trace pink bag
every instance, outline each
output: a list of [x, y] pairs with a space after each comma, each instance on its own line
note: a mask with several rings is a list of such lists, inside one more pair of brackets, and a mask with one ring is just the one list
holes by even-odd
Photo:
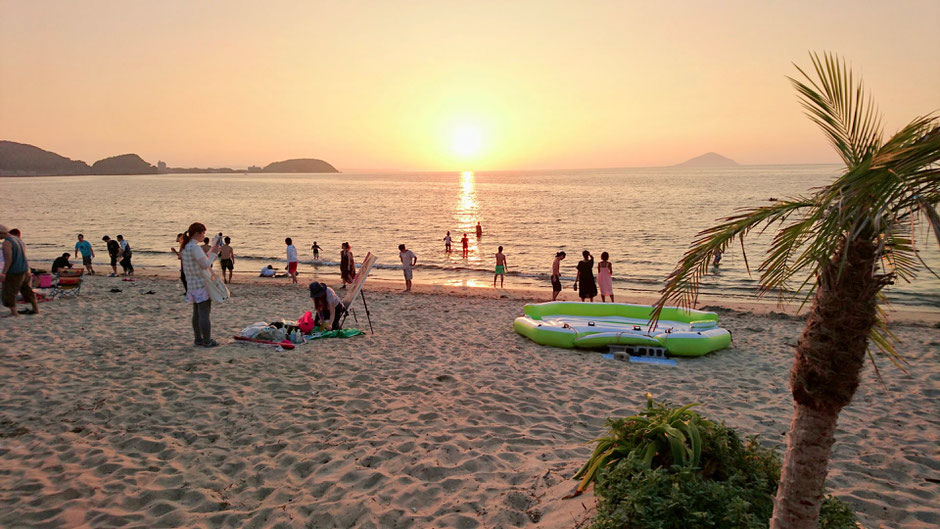
[[306, 311], [298, 320], [297, 325], [300, 330], [305, 334], [310, 333], [314, 328], [314, 317], [310, 311]]

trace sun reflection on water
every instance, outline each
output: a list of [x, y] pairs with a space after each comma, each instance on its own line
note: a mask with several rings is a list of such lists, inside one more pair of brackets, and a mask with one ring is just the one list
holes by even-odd
[[454, 256], [460, 256], [461, 248], [460, 240], [463, 233], [467, 233], [470, 240], [469, 248], [470, 260], [478, 261], [479, 257], [475, 255], [478, 249], [475, 233], [475, 226], [478, 220], [479, 206], [476, 192], [475, 177], [473, 171], [463, 171], [460, 175], [460, 186], [454, 210], [454, 219], [457, 225], [457, 232], [454, 238]]

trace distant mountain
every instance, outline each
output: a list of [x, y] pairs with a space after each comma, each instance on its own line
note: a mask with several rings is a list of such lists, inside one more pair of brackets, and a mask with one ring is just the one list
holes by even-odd
[[735, 161], [713, 152], [710, 152], [688, 160], [682, 163], [676, 165], [673, 167], [725, 167], [738, 166], [739, 164]]
[[330, 164], [322, 160], [316, 159], [292, 159], [272, 163], [264, 167], [262, 171], [265, 173], [338, 173], [339, 171]]
[[91, 168], [83, 161], [73, 160], [31, 145], [8, 141], [0, 140], [0, 176], [45, 176], [68, 175], [82, 175], [91, 173]]
[[92, 165], [91, 170], [92, 174], [101, 175], [124, 175], [157, 174], [157, 168], [148, 163], [135, 154], [124, 154], [99, 160]]
[[294, 159], [271, 163], [265, 167], [250, 166], [246, 170], [227, 168], [190, 168], [168, 167], [162, 160], [157, 168], [135, 154], [127, 154], [102, 159], [90, 166], [84, 162], [70, 159], [34, 146], [10, 141], [0, 140], [0, 176], [35, 176], [94, 175], [130, 175], [168, 173], [237, 173], [241, 172], [260, 173], [339, 173], [337, 169], [327, 162], [317, 159]]

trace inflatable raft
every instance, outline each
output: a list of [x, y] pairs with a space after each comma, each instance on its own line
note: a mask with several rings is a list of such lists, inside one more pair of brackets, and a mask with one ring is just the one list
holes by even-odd
[[604, 348], [609, 345], [624, 345], [639, 353], [667, 351], [670, 355], [692, 357], [704, 355], [729, 346], [731, 341], [731, 332], [717, 326], [719, 316], [712, 312], [665, 307], [655, 328], [650, 329], [648, 322], [652, 310], [652, 306], [608, 303], [550, 302], [525, 305], [525, 315], [516, 319], [514, 323], [515, 331], [539, 344], [567, 348], [582, 348], [587, 349]]

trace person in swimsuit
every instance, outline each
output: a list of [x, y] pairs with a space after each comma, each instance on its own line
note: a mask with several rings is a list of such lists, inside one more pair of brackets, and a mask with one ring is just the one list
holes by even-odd
[[450, 233], [448, 230], [443, 240], [445, 244], [445, 253], [449, 254], [452, 250], [452, 241]]
[[482, 237], [483, 233], [483, 229], [479, 221], [475, 227], [476, 231], [476, 236], [478, 240]]
[[462, 239], [461, 238], [462, 248], [462, 257], [467, 259], [469, 250], [468, 249], [468, 245], [469, 241], [468, 237], [466, 233], [464, 233]]
[[602, 252], [601, 257], [601, 261], [598, 265], [597, 281], [600, 292], [602, 298], [602, 302], [606, 302], [606, 296], [610, 297], [612, 303], [615, 303], [612, 284], [612, 266], [609, 260], [609, 256], [608, 252]]
[[500, 288], [503, 288], [503, 282], [505, 274], [507, 270], [507, 262], [506, 257], [503, 253], [503, 247], [499, 245], [498, 251], [495, 255], [496, 261], [495, 271], [493, 285], [495, 289], [496, 285], [496, 279], [499, 278], [500, 282]]
[[[221, 262], [221, 266], [223, 281], [226, 283], [231, 283], [234, 267], [234, 262], [235, 256], [234, 251], [230, 245], [231, 238], [227, 235], [224, 239], [224, 244], [220, 249], [219, 255]], [[228, 271], [228, 274], [226, 278], [226, 271]]]
[[562, 285], [560, 280], [561, 276], [560, 271], [560, 262], [565, 259], [566, 255], [564, 251], [557, 252], [552, 266], [551, 281], [553, 292], [552, 301], [556, 300], [558, 295], [562, 290]]
[[592, 303], [594, 297], [597, 296], [597, 287], [593, 273], [594, 258], [587, 249], [582, 252], [583, 260], [578, 263], [577, 268], [577, 275], [574, 285], [574, 289], [578, 291], [582, 302], [589, 298]]
[[313, 259], [318, 261], [319, 257], [319, 252], [321, 248], [318, 244], [316, 240], [311, 247], [311, 248], [313, 252]]

